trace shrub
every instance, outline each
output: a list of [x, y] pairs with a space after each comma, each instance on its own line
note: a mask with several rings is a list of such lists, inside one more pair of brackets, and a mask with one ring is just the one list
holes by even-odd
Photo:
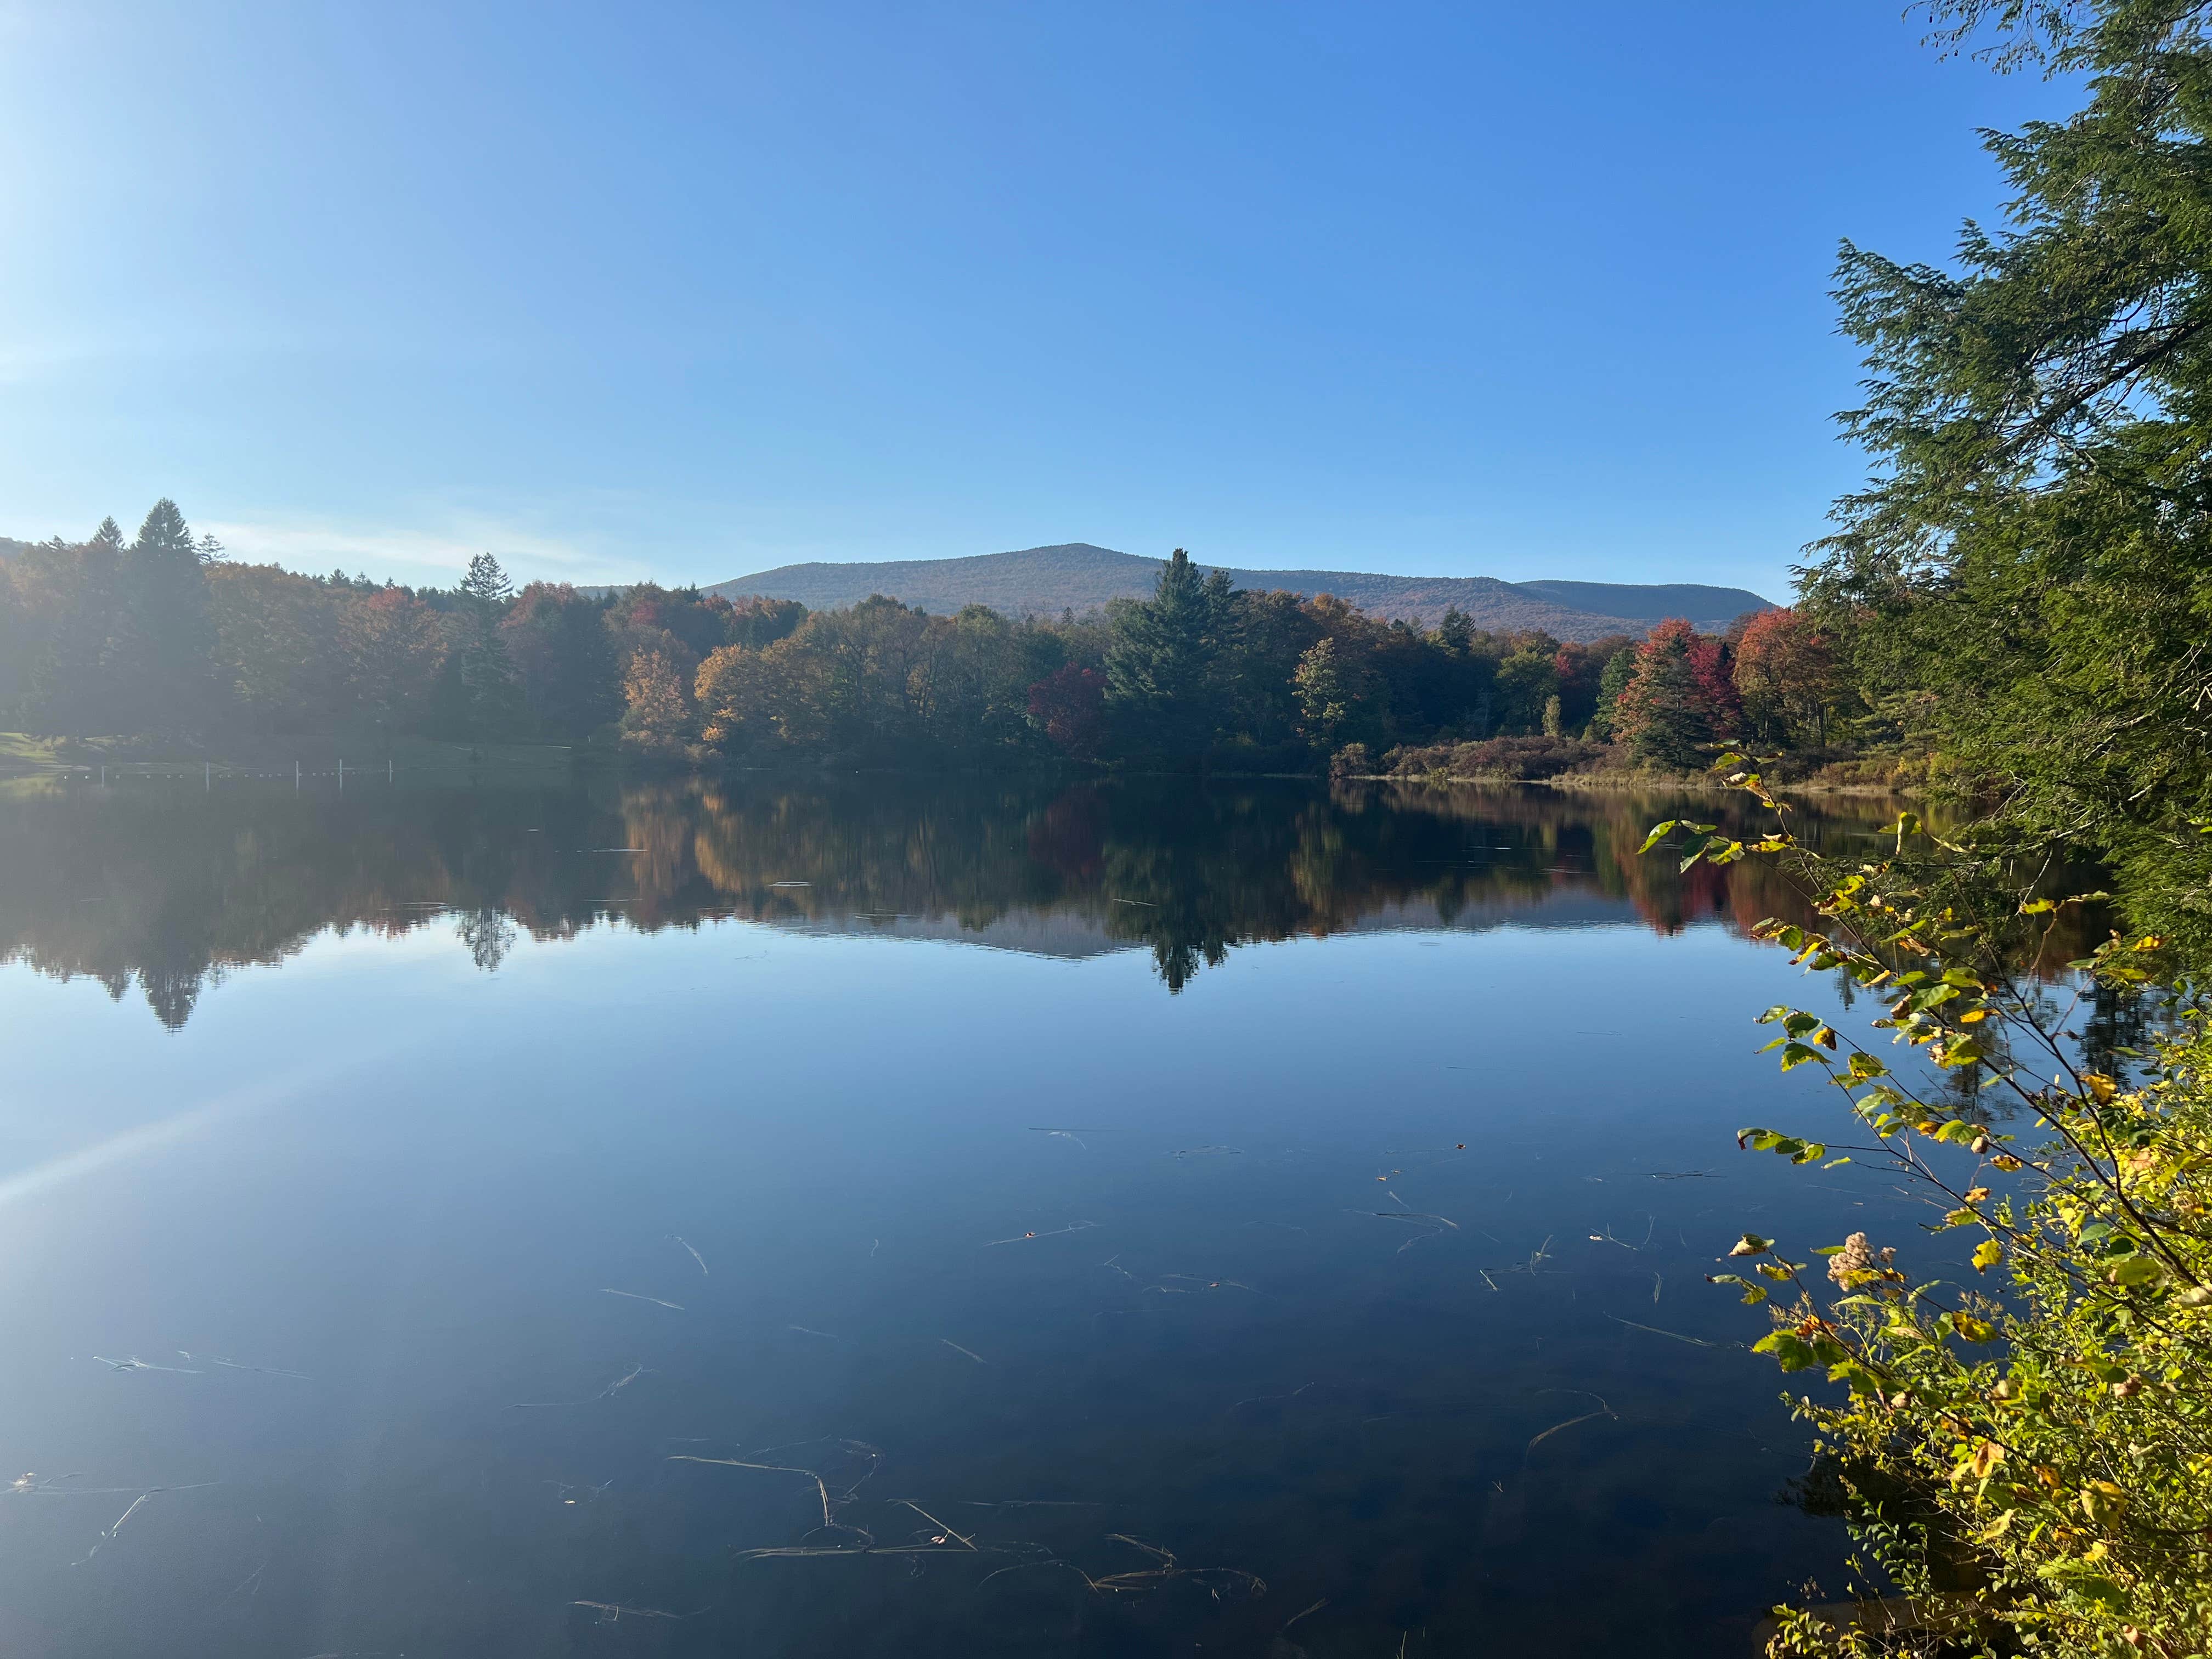
[[1554, 736], [1529, 735], [1493, 738], [1481, 742], [1438, 744], [1395, 749], [1386, 758], [1389, 775], [1406, 777], [1433, 776], [1499, 778], [1524, 781], [1546, 779], [1571, 772], [1590, 770], [1606, 759], [1608, 752], [1603, 745]]
[[[1871, 1154], [1936, 1205], [1936, 1230], [1974, 1240], [1965, 1284], [1915, 1274], [1890, 1241], [1857, 1233], [1817, 1248], [1747, 1234], [1731, 1252], [1745, 1271], [1716, 1277], [1772, 1311], [1771, 1329], [1753, 1346], [1792, 1375], [1819, 1370], [1841, 1394], [1794, 1401], [1844, 1486], [1853, 1534], [1894, 1586], [1923, 1606], [1948, 1608], [1950, 1651], [2031, 1650], [2052, 1656], [2203, 1655], [2212, 1621], [2212, 1032], [2156, 936], [2118, 937], [2069, 966], [2093, 985], [2150, 1000], [2166, 1034], [2148, 1053], [2091, 1063], [2065, 1027], [2074, 1011], [2030, 971], [2054, 937], [2063, 902], [2021, 890], [2001, 848], [1936, 841], [1902, 814], [1893, 857], [1844, 865], [1799, 848], [1761, 780], [1747, 769], [1731, 779], [1778, 811], [1774, 832], [1745, 843], [1698, 824], [1662, 823], [1644, 845], [1682, 836], [1683, 864], [1778, 857], [1817, 884], [1820, 929], [1766, 921], [1756, 928], [1812, 971], [1834, 972], [1887, 1005], [1872, 1024], [1932, 1069], [1916, 1081], [1818, 1013], [1784, 1005], [1765, 1012], [1784, 1072], [1809, 1066], [1842, 1092], [1873, 1145], [1840, 1150], [1765, 1127], [1743, 1129], [1739, 1146], [1824, 1167]], [[1771, 1653], [1869, 1653], [1864, 1635], [1783, 1609]], [[2002, 1132], [1988, 1103], [2008, 1102], [2028, 1135]]]

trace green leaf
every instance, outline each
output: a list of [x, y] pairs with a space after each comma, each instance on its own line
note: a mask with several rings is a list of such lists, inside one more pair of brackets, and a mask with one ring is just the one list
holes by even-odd
[[1680, 820], [1668, 820], [1658, 824], [1650, 830], [1638, 849], [1638, 855], [1647, 853], [1674, 830]]
[[1782, 1370], [1787, 1373], [1809, 1369], [1816, 1362], [1813, 1348], [1802, 1338], [1789, 1330], [1776, 1330], [1753, 1345], [1752, 1352], [1771, 1354], [1777, 1358]]
[[1997, 1240], [1986, 1239], [1978, 1245], [1972, 1255], [1972, 1261], [1978, 1272], [1985, 1272], [1990, 1267], [1998, 1264], [2002, 1260], [2002, 1249]]
[[1785, 1072], [1799, 1065], [1817, 1060], [1819, 1056], [1816, 1050], [1802, 1042], [1791, 1042], [1784, 1048], [1781, 1062], [1781, 1069]]

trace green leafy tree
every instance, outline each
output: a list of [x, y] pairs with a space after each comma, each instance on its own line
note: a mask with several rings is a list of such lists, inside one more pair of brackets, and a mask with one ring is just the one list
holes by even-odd
[[1324, 750], [1335, 750], [1354, 718], [1358, 696], [1334, 639], [1317, 639], [1298, 659], [1298, 667], [1291, 677], [1291, 686], [1297, 689], [1303, 733]]
[[1555, 662], [1557, 642], [1545, 635], [1524, 639], [1497, 665], [1493, 709], [1498, 732], [1529, 734], [1540, 729], [1545, 703], [1558, 694], [1559, 680]]

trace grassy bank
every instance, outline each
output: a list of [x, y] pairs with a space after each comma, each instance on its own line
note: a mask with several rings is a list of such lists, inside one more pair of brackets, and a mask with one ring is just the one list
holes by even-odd
[[46, 738], [22, 733], [0, 732], [0, 773], [19, 775], [102, 775], [110, 777], [290, 778], [336, 776], [342, 763], [348, 775], [465, 780], [471, 776], [554, 780], [566, 775], [580, 763], [614, 762], [612, 753], [589, 753], [564, 745], [508, 744], [465, 744], [404, 738], [384, 746], [366, 741], [353, 748], [329, 737], [252, 738], [201, 746], [122, 738]]

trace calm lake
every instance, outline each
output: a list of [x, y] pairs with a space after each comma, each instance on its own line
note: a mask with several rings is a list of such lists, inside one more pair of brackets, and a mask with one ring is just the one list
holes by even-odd
[[[1747, 1226], [1798, 1249], [1919, 1220], [1879, 1178], [1736, 1152], [1745, 1123], [1837, 1131], [1833, 1091], [1775, 1075], [1756, 1011], [1832, 995], [1741, 930], [1794, 902], [1772, 873], [1635, 858], [1644, 830], [1684, 803], [1527, 789], [1329, 792], [1290, 784], [737, 781], [508, 789], [193, 779], [0, 785], [0, 1000], [10, 1085], [0, 1107], [0, 1651], [27, 1656], [939, 1655], [1745, 1655], [1763, 1609], [1840, 1559], [1841, 1527], [1792, 1501], [1809, 1449], [1753, 1340], [1764, 1318], [1702, 1277]], [[1838, 844], [1873, 825], [1873, 807], [1813, 823]]]

